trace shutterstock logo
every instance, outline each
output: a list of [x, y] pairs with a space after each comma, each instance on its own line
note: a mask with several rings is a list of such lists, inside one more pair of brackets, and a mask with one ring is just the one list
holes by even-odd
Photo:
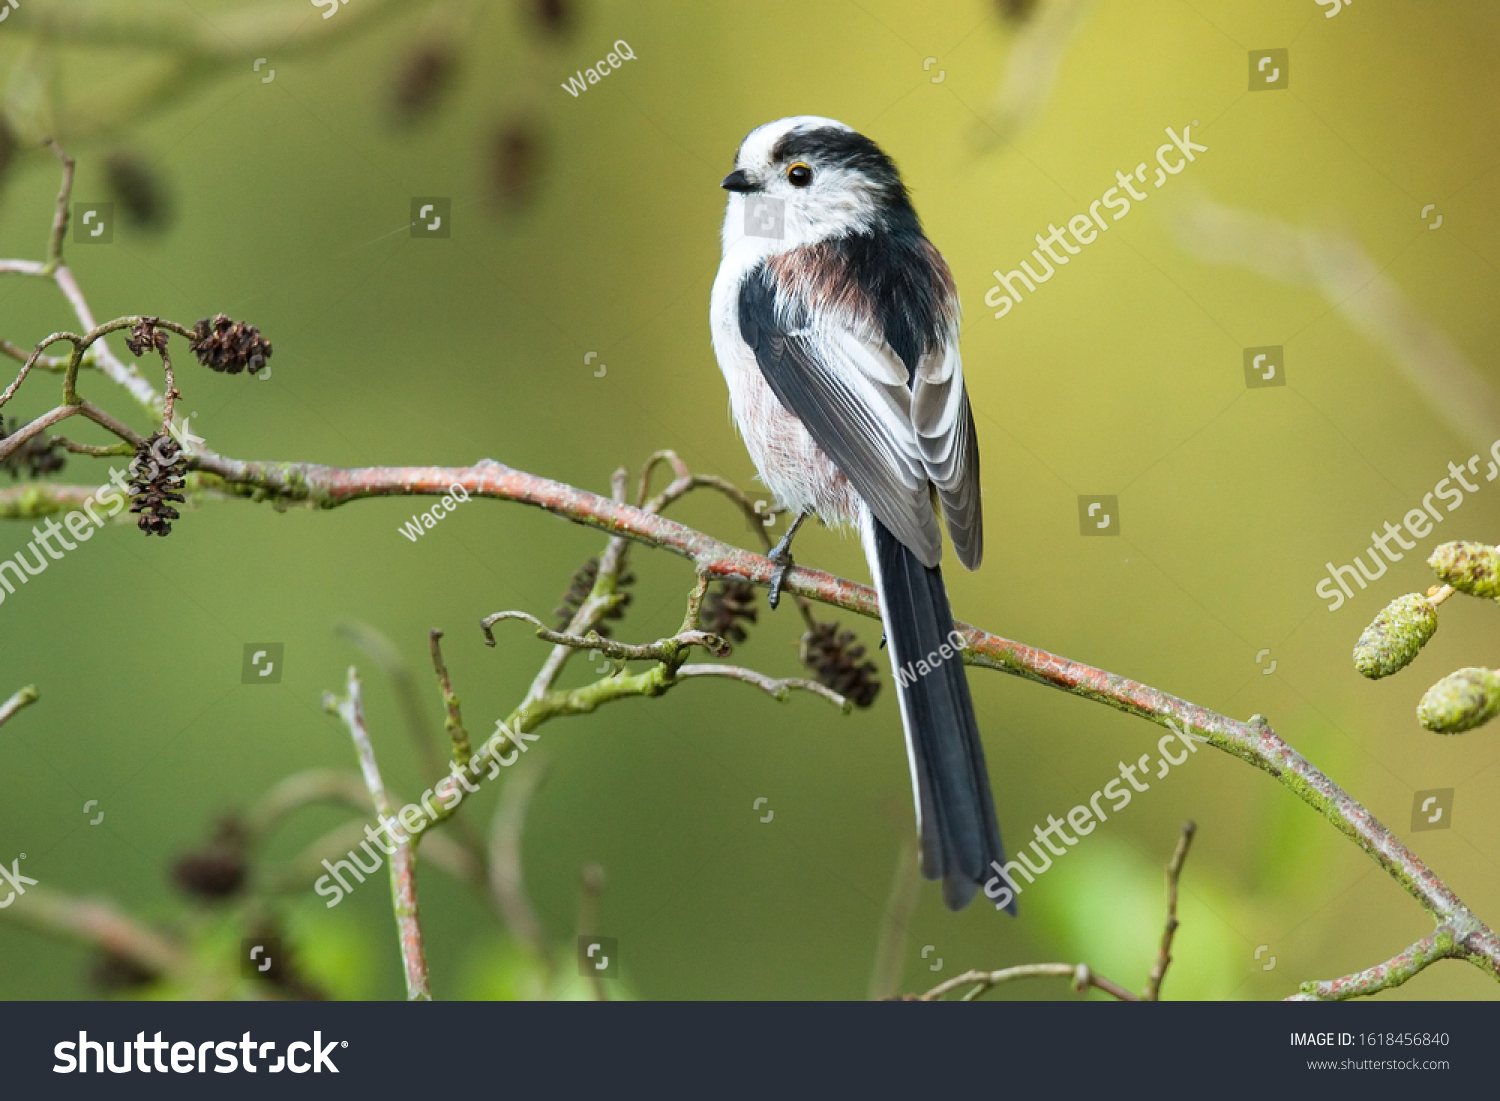
[[242, 684], [275, 684], [281, 681], [284, 647], [284, 643], [246, 643], [243, 649]]

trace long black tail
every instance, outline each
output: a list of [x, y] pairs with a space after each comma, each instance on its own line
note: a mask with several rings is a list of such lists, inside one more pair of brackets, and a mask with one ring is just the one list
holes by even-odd
[[953, 645], [954, 625], [940, 569], [926, 566], [878, 521], [871, 516], [865, 545], [879, 595], [904, 726], [917, 809], [923, 874], [930, 879], [943, 879], [945, 904], [958, 911], [971, 900], [979, 884], [994, 876], [990, 861], [1005, 862], [980, 738], [962, 660]]

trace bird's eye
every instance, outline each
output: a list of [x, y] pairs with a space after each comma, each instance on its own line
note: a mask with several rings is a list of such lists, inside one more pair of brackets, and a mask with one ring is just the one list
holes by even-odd
[[812, 169], [804, 163], [799, 162], [790, 166], [787, 170], [787, 179], [794, 187], [803, 188], [808, 186], [812, 180]]

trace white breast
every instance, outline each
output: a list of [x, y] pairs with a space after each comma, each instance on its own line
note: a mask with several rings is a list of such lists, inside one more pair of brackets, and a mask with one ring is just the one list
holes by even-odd
[[767, 257], [781, 250], [782, 241], [742, 235], [743, 203], [737, 194], [731, 197], [724, 227], [725, 254], [713, 288], [711, 304], [712, 339], [719, 364], [729, 387], [732, 416], [764, 484], [770, 489], [779, 507], [797, 512], [816, 513], [827, 522], [852, 522], [858, 514], [859, 502], [847, 479], [817, 446], [801, 422], [781, 405], [762, 375], [753, 352], [739, 332], [738, 303], [742, 281]]

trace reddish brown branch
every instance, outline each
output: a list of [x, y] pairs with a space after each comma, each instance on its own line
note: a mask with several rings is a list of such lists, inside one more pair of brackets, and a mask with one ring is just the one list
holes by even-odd
[[[1270, 773], [1336, 826], [1400, 883], [1435, 919], [1453, 926], [1460, 954], [1500, 978], [1500, 939], [1464, 905], [1452, 890], [1372, 814], [1265, 725], [1238, 721], [1130, 679], [959, 623], [966, 640], [965, 660], [1090, 699], [1205, 741]], [[191, 466], [223, 479], [229, 492], [329, 508], [367, 497], [444, 494], [455, 481], [474, 495], [527, 503], [583, 525], [673, 552], [691, 560], [702, 576], [744, 578], [766, 587], [774, 565], [763, 556], [742, 550], [674, 521], [609, 498], [487, 460], [470, 467], [376, 467], [345, 469], [304, 463], [243, 462], [211, 454], [191, 458]], [[879, 617], [876, 596], [870, 587], [797, 565], [783, 583], [786, 591], [864, 616]]]

